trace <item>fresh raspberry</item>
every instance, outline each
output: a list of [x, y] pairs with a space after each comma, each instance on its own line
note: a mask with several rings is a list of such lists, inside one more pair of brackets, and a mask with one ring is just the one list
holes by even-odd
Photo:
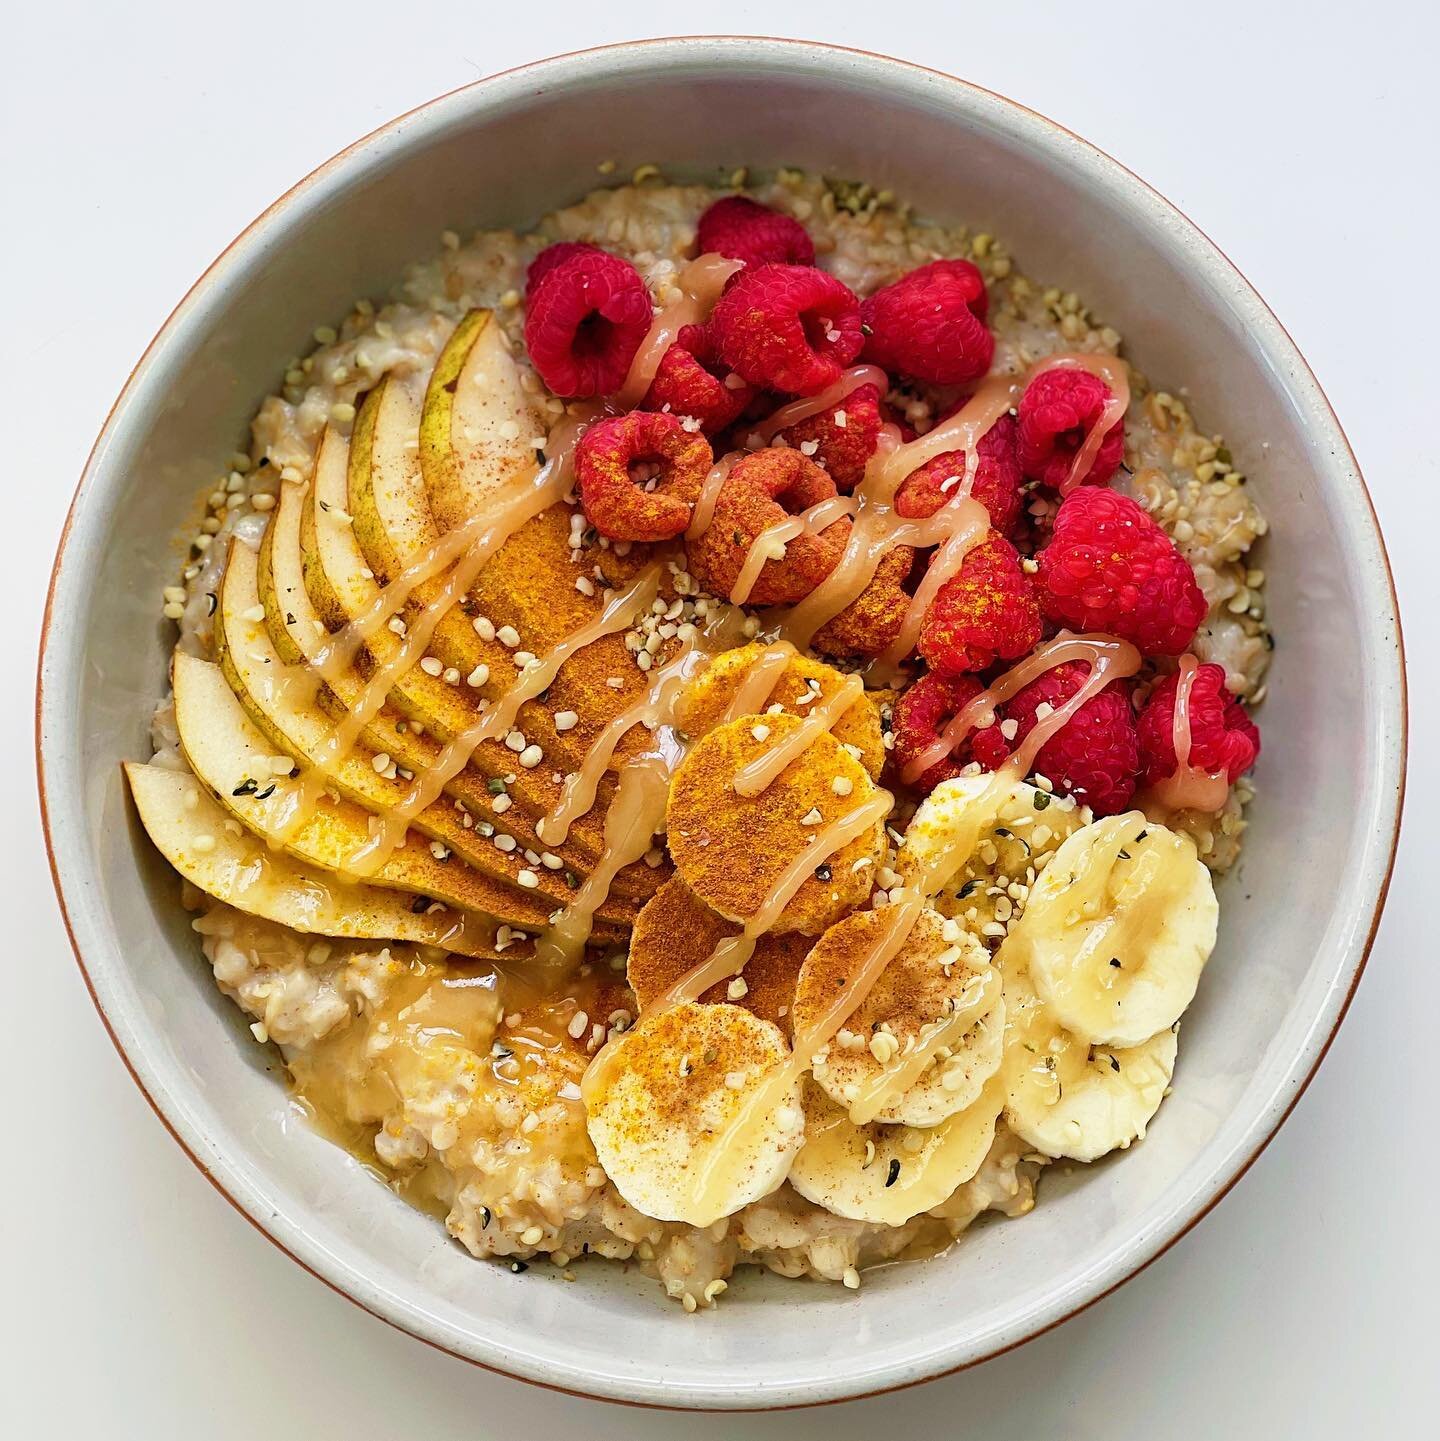
[[981, 272], [965, 260], [942, 260], [917, 268], [868, 297], [861, 306], [861, 317], [867, 330], [863, 359], [889, 370], [935, 385], [963, 384], [976, 380], [989, 371], [995, 342], [984, 322], [989, 302]]
[[[569, 399], [611, 393], [622, 385], [635, 354], [648, 332], [653, 316], [651, 297], [638, 272], [626, 261], [590, 246], [567, 243], [541, 253], [531, 267], [524, 332], [530, 359], [552, 393]], [[566, 252], [557, 259], [549, 259], [557, 249]]]
[[780, 432], [785, 443], [797, 449], [813, 444], [815, 448], [807, 453], [828, 472], [840, 491], [848, 493], [863, 479], [866, 465], [876, 448], [882, 423], [879, 388], [871, 383], [859, 387], [830, 407]]
[[[712, 522], [702, 536], [687, 542], [688, 569], [712, 595], [728, 596], [736, 584], [751, 546], [762, 531], [838, 494], [830, 476], [797, 451], [778, 447], [755, 452], [738, 461], [730, 471], [718, 495]], [[850, 519], [842, 518], [815, 535], [805, 533], [789, 541], [783, 559], [766, 561], [746, 602], [755, 605], [798, 603], [838, 565], [851, 529]]]
[[746, 197], [730, 196], [715, 202], [700, 217], [697, 229], [697, 247], [700, 253], [713, 253], [742, 261], [749, 265], [777, 262], [805, 266], [814, 265], [814, 245], [808, 233], [798, 221]]
[[[585, 516], [601, 534], [616, 540], [652, 542], [673, 538], [685, 531], [714, 457], [704, 436], [688, 432], [674, 415], [636, 411], [597, 422], [584, 432], [576, 448], [575, 468]], [[642, 467], [655, 473], [638, 476], [635, 467]]]
[[[1013, 417], [1005, 414], [981, 438], [977, 446], [979, 459], [971, 496], [987, 509], [993, 530], [1013, 541], [1021, 512], [1021, 490], [1022, 478], [1016, 451], [1016, 426]], [[920, 519], [935, 514], [952, 496], [965, 474], [966, 451], [949, 451], [936, 456], [904, 479], [896, 497], [896, 512], [906, 519]]]
[[[1224, 771], [1231, 784], [1255, 763], [1261, 748], [1258, 728], [1238, 700], [1226, 689], [1224, 667], [1214, 664], [1198, 665], [1191, 687], [1189, 702], [1190, 738], [1189, 764], [1211, 773]], [[1178, 765], [1172, 730], [1179, 676], [1172, 673], [1155, 686], [1137, 720], [1141, 784], [1151, 787], [1173, 775]]]
[[1041, 638], [1042, 626], [1038, 603], [1031, 580], [1022, 569], [1018, 553], [1004, 537], [992, 535], [967, 553], [957, 573], [943, 583], [922, 620], [917, 649], [933, 671], [948, 676], [985, 669], [999, 659], [1014, 659], [1031, 651]]
[[1178, 655], [1186, 649], [1207, 612], [1207, 604], [1190, 566], [1158, 524], [1132, 499], [1106, 489], [1086, 486], [1075, 489], [1059, 506], [1050, 542], [1037, 556], [1042, 607], [1048, 619], [1081, 631], [1101, 631], [1132, 641], [1145, 655]]
[[704, 327], [690, 324], [680, 330], [674, 343], [665, 351], [641, 408], [697, 419], [707, 434], [722, 430], [739, 418], [755, 395], [755, 389], [718, 363]]
[[[1126, 682], [1117, 680], [1089, 700], [1040, 748], [1030, 773], [1045, 776], [1057, 791], [1091, 807], [1096, 816], [1116, 814], [1128, 808], [1135, 792], [1139, 760], [1135, 722]], [[1045, 672], [1002, 707], [996, 724], [972, 736], [972, 750], [987, 768], [996, 769], [1034, 728], [1040, 705], [1057, 711], [1082, 687], [1090, 671], [1085, 661], [1072, 661]], [[1001, 725], [1012, 720], [1017, 723], [1014, 739], [1007, 743]]]
[[[898, 699], [893, 710], [894, 747], [891, 753], [892, 766], [898, 779], [907, 766], [938, 738], [952, 719], [983, 690], [981, 683], [972, 676], [964, 675], [948, 679], [928, 672], [915, 681]], [[966, 738], [951, 755], [929, 766], [911, 786], [925, 795], [943, 782], [958, 777], [968, 763], [978, 758], [972, 753], [971, 738]]]
[[561, 264], [580, 254], [599, 254], [604, 253], [599, 246], [586, 242], [556, 242], [545, 248], [531, 261], [526, 273], [526, 291], [528, 296], [544, 276]]
[[811, 395], [834, 383], [859, 352], [862, 341], [859, 300], [840, 280], [816, 268], [772, 263], [748, 267], [731, 281], [712, 311], [710, 327], [722, 360], [753, 385], [795, 395]]
[[853, 659], [880, 655], [896, 640], [910, 605], [911, 597], [905, 587], [913, 567], [915, 552], [910, 546], [894, 545], [883, 554], [872, 578], [858, 597], [823, 626], [812, 639], [811, 645], [817, 652], [835, 658]]
[[[1079, 368], [1056, 367], [1040, 371], [1028, 384], [1017, 407], [1019, 429], [1018, 452], [1024, 475], [1059, 491], [1068, 481], [1075, 457], [1112, 396], [1111, 388], [1099, 377]], [[1124, 422], [1123, 417], [1106, 434], [1082, 483], [1097, 486], [1108, 483], [1124, 459]]]

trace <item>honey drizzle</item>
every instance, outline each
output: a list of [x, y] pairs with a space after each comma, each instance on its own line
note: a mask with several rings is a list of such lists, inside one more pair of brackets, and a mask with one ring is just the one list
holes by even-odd
[[1192, 691], [1199, 667], [1197, 657], [1188, 653], [1180, 656], [1172, 724], [1172, 740], [1176, 758], [1176, 770], [1152, 786], [1149, 794], [1170, 812], [1185, 809], [1214, 813], [1223, 809], [1230, 791], [1228, 774], [1224, 769], [1211, 773], [1190, 763], [1193, 743], [1191, 713]]
[[602, 856], [572, 901], [535, 941], [534, 958], [544, 968], [563, 971], [572, 966], [583, 953], [593, 928], [595, 912], [606, 900], [615, 877], [625, 866], [641, 859], [650, 848], [656, 831], [663, 826], [669, 787], [670, 766], [663, 754], [653, 753], [631, 760], [620, 772], [616, 792], [605, 815]]
[[743, 605], [749, 598], [767, 561], [783, 559], [786, 544], [806, 532], [806, 522], [803, 516], [790, 516], [762, 529], [751, 542], [739, 573], [728, 597], [732, 605]]
[[740, 456], [738, 452], [731, 452], [721, 457], [712, 467], [703, 483], [693, 511], [691, 521], [685, 533], [685, 539], [697, 539], [710, 528], [719, 497], [730, 471]]
[[789, 861], [763, 906], [748, 920], [740, 934], [722, 939], [707, 959], [691, 969], [649, 1007], [647, 1013], [663, 1010], [684, 1001], [695, 1000], [714, 984], [740, 974], [751, 957], [759, 938], [772, 929], [786, 906], [818, 865], [866, 832], [891, 811], [894, 797], [879, 787], [872, 796], [818, 830], [811, 843]]
[[737, 688], [721, 718], [722, 725], [746, 715], [759, 714], [761, 708], [767, 701], [797, 652], [790, 642], [781, 641], [767, 647], [757, 658]]
[[633, 409], [642, 401], [654, 379], [664, 355], [685, 326], [704, 322], [731, 277], [743, 267], [743, 262], [707, 252], [690, 262], [676, 279], [682, 295], [655, 314], [648, 332], [634, 355], [624, 382], [613, 398], [613, 406], [620, 411]]
[[550, 687], [564, 662], [579, 650], [601, 638], [625, 630], [650, 607], [658, 593], [661, 567], [657, 561], [643, 569], [626, 590], [613, 597], [595, 620], [559, 641], [545, 656], [526, 666], [512, 686], [471, 725], [448, 742], [432, 766], [415, 777], [403, 799], [380, 817], [369, 839], [346, 860], [347, 867], [359, 874], [373, 874], [404, 840], [410, 821], [437, 798], [446, 784], [463, 769], [480, 745], [502, 736], [511, 729], [522, 705]]
[[904, 767], [901, 779], [912, 785], [931, 766], [949, 757], [974, 728], [993, 723], [996, 709], [1045, 672], [1073, 660], [1085, 661], [1091, 669], [1081, 687], [1062, 705], [1038, 722], [996, 775], [1007, 773], [1012, 780], [1028, 774], [1036, 756], [1048, 740], [1086, 703], [1112, 681], [1136, 674], [1142, 657], [1128, 641], [1100, 634], [1075, 635], [1063, 630], [975, 696], [949, 722], [939, 736]]
[[848, 1108], [849, 1119], [857, 1126], [872, 1122], [892, 1099], [904, 1095], [919, 1079], [941, 1048], [961, 1038], [996, 1006], [1001, 992], [1001, 974], [993, 966], [973, 975], [949, 1015], [933, 1025], [911, 1051], [889, 1063], [859, 1086]]
[[1089, 476], [1105, 439], [1114, 426], [1123, 419], [1130, 402], [1128, 367], [1118, 356], [1076, 353], [1052, 356], [1035, 371], [1064, 368], [1084, 370], [1102, 380], [1111, 392], [1095, 425], [1090, 429], [1075, 456], [1068, 474], [1060, 489], [1062, 497], [1067, 495]]
[[833, 384], [814, 396], [795, 400], [781, 407], [765, 420], [752, 428], [749, 434], [762, 444], [768, 444], [776, 434], [824, 411], [846, 399], [850, 394], [866, 385], [876, 385], [882, 400], [890, 386], [888, 374], [878, 366], [861, 364], [846, 369]]
[[778, 743], [742, 768], [732, 784], [736, 793], [744, 797], [756, 797], [776, 780], [786, 766], [796, 759], [823, 734], [831, 730], [835, 724], [865, 694], [862, 677], [852, 674], [826, 699], [814, 703], [799, 727], [792, 731]]

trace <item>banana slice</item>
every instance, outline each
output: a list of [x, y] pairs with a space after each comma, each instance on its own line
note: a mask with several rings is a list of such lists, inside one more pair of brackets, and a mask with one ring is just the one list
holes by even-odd
[[958, 778], [939, 785], [920, 806], [907, 829], [895, 868], [909, 881], [929, 874], [934, 906], [944, 915], [958, 920], [973, 934], [997, 938], [1022, 914], [1028, 889], [1064, 841], [1084, 824], [1089, 814], [1070, 797], [1056, 795], [1022, 781], [1008, 782], [983, 774]]
[[[1000, 977], [981, 942], [935, 912], [926, 911], [847, 1023], [814, 1058], [811, 1072], [820, 1088], [860, 1126], [875, 1120], [917, 1127], [931, 1127], [973, 1104], [1001, 1063], [1005, 1022]], [[813, 948], [799, 973], [791, 1019], [798, 1035], [817, 1024], [870, 941], [868, 929], [851, 923], [832, 927]]]
[[1194, 997], [1201, 971], [1215, 944], [1219, 910], [1208, 870], [1198, 861], [1193, 843], [1136, 812], [1097, 821], [1069, 837], [1031, 890], [1023, 917], [1011, 930], [1005, 950], [1028, 971], [1029, 978], [1060, 1024], [1086, 1041], [1118, 1047], [1137, 1046], [1174, 1024]]
[[643, 1018], [596, 1060], [583, 1085], [589, 1134], [603, 1169], [627, 1202], [648, 1217], [705, 1227], [770, 1193], [783, 1182], [806, 1132], [798, 1077], [790, 1070], [790, 1050], [778, 1026], [732, 1004], [683, 1003]]
[[1177, 1040], [1174, 1030], [1166, 1029], [1135, 1047], [1118, 1049], [1093, 1046], [1062, 1027], [1016, 966], [1002, 955], [1006, 965], [1007, 1048], [1004, 1067], [1005, 1117], [1011, 1129], [1042, 1154], [1088, 1162], [1142, 1139], [1169, 1086], [1176, 1060]]
[[790, 1183], [800, 1195], [842, 1217], [895, 1227], [945, 1201], [956, 1189], [976, 1174], [990, 1149], [1004, 1096], [1003, 1080], [997, 1072], [971, 1106], [929, 1129], [875, 1124], [858, 1126], [812, 1081], [807, 1083], [805, 1098], [805, 1142], [790, 1171]]

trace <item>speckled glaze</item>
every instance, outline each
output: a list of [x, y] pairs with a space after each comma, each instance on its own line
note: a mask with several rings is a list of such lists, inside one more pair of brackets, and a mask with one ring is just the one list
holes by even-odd
[[[1381, 540], [1352, 452], [1318, 385], [1279, 323], [1225, 258], [1173, 208], [1122, 167], [1051, 122], [964, 82], [877, 56], [760, 38], [651, 41], [562, 57], [476, 83], [392, 122], [322, 167], [255, 221], [186, 296], [136, 368], [95, 446], [60, 545], [42, 645], [37, 725], [42, 797], [57, 886], [83, 972], [114, 1040], [158, 1114], [212, 1182], [303, 1266], [377, 1315], [468, 1360], [555, 1388], [656, 1406], [735, 1408], [813, 1404], [911, 1384], [984, 1359], [1056, 1324], [1134, 1274], [1202, 1216], [1244, 1171], [1288, 1113], [1332, 1039], [1365, 960], [1388, 883], [1403, 791], [1406, 699], [1398, 617]], [[738, 1278], [717, 1313], [691, 1318], [615, 1267], [581, 1267], [572, 1285], [540, 1265], [523, 1275], [476, 1262], [293, 1116], [240, 1016], [204, 973], [170, 872], [145, 841], [121, 787], [120, 759], [140, 757], [168, 650], [155, 599], [171, 577], [193, 499], [314, 326], [339, 316], [357, 295], [381, 295], [443, 229], [524, 224], [591, 188], [604, 158], [706, 179], [719, 167], [796, 165], [891, 186], [926, 212], [999, 232], [1029, 271], [1079, 291], [1129, 339], [1131, 356], [1161, 384], [1187, 385], [1198, 412], [1222, 427], [1274, 526], [1265, 546], [1269, 616], [1280, 639], [1261, 720], [1267, 735], [1243, 862], [1223, 883], [1221, 941], [1184, 1028], [1174, 1091], [1142, 1146], [1103, 1165], [1045, 1176], [1045, 1204], [1021, 1221], [977, 1227], [944, 1259], [872, 1273], [862, 1291]]]

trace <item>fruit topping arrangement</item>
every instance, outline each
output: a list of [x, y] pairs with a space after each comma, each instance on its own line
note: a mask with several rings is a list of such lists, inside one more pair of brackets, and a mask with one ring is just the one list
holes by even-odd
[[[891, 743], [899, 767], [925, 751], [993, 677], [1063, 632], [1112, 636], [1136, 647], [1144, 667], [1087, 697], [1040, 750], [1036, 771], [1099, 815], [1114, 814], [1190, 772], [1236, 780], [1259, 755], [1258, 732], [1214, 663], [1182, 678], [1175, 660], [1192, 652], [1209, 607], [1192, 568], [1171, 537], [1127, 491], [1124, 366], [1112, 357], [1057, 355], [997, 378], [985, 278], [969, 260], [924, 263], [862, 299], [815, 263], [816, 248], [799, 221], [743, 196], [714, 202], [698, 220], [696, 249], [740, 263], [699, 322], [682, 325], [659, 357], [638, 409], [600, 417], [581, 435], [574, 463], [586, 520], [613, 542], [682, 540], [688, 571], [707, 592], [751, 608], [765, 631], [771, 618], [813, 596], [853, 554], [862, 511], [872, 521], [863, 586], [809, 638], [814, 649], [898, 687]], [[571, 402], [618, 392], [653, 328], [646, 286], [631, 264], [592, 245], [563, 242], [543, 250], [530, 266], [525, 333], [532, 363], [553, 393]], [[908, 784], [921, 794], [966, 769], [999, 767], [1034, 726], [1078, 691], [1087, 667], [1073, 660], [1044, 670], [992, 709]], [[932, 401], [932, 427], [919, 439], [903, 419], [908, 397]], [[983, 508], [984, 524], [955, 541], [953, 524], [968, 500]], [[1214, 809], [1224, 790], [1182, 786], [1191, 808]], [[917, 463], [896, 477], [891, 457], [919, 447]], [[1178, 760], [1177, 735], [1186, 724], [1194, 737]], [[1184, 683], [1189, 704], [1176, 709], [1176, 689]], [[971, 441], [946, 448], [935, 437]]]

